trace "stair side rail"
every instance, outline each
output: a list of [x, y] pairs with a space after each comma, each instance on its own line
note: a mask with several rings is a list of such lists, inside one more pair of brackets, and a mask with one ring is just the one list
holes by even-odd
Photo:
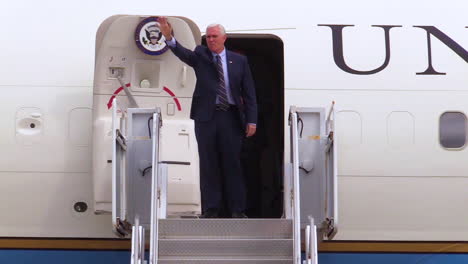
[[[153, 124], [152, 128], [153, 132], [152, 143], [152, 155], [153, 157], [152, 166], [151, 213], [150, 235], [149, 262], [151, 264], [158, 264], [159, 232], [159, 219], [165, 218], [166, 210], [166, 192], [165, 188], [167, 184], [163, 181], [167, 181], [167, 177], [161, 178], [161, 174], [167, 173], [166, 165], [159, 162], [160, 131], [160, 128], [162, 123], [160, 113], [153, 113]], [[163, 189], [161, 192], [161, 185]], [[164, 204], [164, 206], [160, 205]]]
[[311, 227], [310, 225], [307, 225], [305, 229], [304, 236], [305, 234], [305, 261], [304, 259], [302, 263], [305, 264], [310, 264], [310, 253], [311, 233], [310, 231]]
[[126, 128], [126, 113], [117, 102], [117, 98], [114, 98], [112, 102], [112, 137], [113, 139], [112, 150], [112, 216], [113, 230], [116, 235], [120, 237], [126, 237], [131, 230], [131, 226], [127, 221], [126, 217], [127, 215], [127, 209], [125, 201], [127, 195], [125, 185], [126, 170], [125, 169], [127, 147]]
[[300, 219], [301, 221], [300, 210], [300, 199], [299, 176], [299, 152], [298, 139], [297, 114], [293, 106], [290, 113], [291, 143], [292, 170], [292, 198], [293, 204], [292, 208], [293, 214], [293, 236], [294, 242], [293, 251], [294, 261], [293, 263], [297, 264], [301, 264], [301, 236], [300, 232], [301, 226]]
[[132, 240], [131, 253], [131, 264], [144, 264], [146, 263], [145, 258], [145, 231], [144, 227], [140, 225], [139, 217], [137, 215], [135, 218], [135, 223], [132, 227], [132, 237], [131, 242]]
[[310, 225], [309, 234], [309, 239], [310, 237], [309, 246], [309, 260], [308, 264], [318, 264], [318, 244], [317, 227], [314, 222], [314, 218], [310, 216], [309, 215], [310, 222], [309, 227]]
[[[326, 223], [322, 223], [322, 229], [324, 232], [324, 238], [331, 239], [338, 233], [338, 188], [337, 180], [338, 166], [338, 144], [337, 140], [338, 136], [336, 132], [336, 104], [333, 100], [326, 119], [326, 123], [325, 127], [326, 131], [325, 158], [326, 187], [325, 202]], [[330, 185], [333, 188], [330, 190]], [[331, 191], [331, 194], [327, 193]]]

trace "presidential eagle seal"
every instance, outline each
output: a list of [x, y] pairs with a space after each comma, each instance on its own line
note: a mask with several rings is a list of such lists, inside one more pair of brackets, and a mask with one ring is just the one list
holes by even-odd
[[152, 55], [159, 55], [165, 52], [168, 48], [165, 42], [165, 38], [162, 33], [160, 29], [160, 25], [158, 21], [158, 17], [148, 17], [140, 22], [137, 27], [135, 31], [135, 39], [136, 43], [140, 50], [147, 54]]

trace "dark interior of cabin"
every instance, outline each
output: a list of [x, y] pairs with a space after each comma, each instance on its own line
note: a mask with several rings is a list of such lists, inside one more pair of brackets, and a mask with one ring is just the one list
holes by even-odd
[[[283, 173], [284, 123], [284, 69], [283, 42], [277, 36], [264, 34], [229, 34], [225, 45], [227, 49], [247, 56], [255, 84], [258, 108], [258, 119], [256, 135], [245, 140], [241, 157], [244, 175], [247, 188], [247, 209], [246, 214], [251, 218], [280, 218], [283, 213]], [[206, 46], [205, 36], [202, 41]]]

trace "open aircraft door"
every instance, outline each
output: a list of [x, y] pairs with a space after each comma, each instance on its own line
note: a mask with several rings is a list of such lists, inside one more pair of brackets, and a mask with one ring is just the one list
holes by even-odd
[[289, 120], [291, 136], [291, 150], [292, 172], [294, 178], [299, 178], [300, 204], [300, 214], [301, 226], [304, 227], [311, 222], [310, 218], [314, 218], [312, 222], [316, 224], [321, 232], [324, 238], [331, 239], [337, 233], [338, 213], [337, 180], [337, 140], [335, 130], [335, 112], [334, 101], [328, 113], [327, 114], [325, 108], [298, 107], [291, 106]]
[[[152, 199], [152, 183], [154, 179], [158, 179], [157, 192], [166, 191], [166, 186], [162, 186], [167, 180], [167, 173], [166, 166], [159, 160], [161, 119], [159, 108], [152, 108], [148, 109], [140, 108], [130, 108], [123, 110], [117, 105], [117, 99], [113, 99], [112, 116], [112, 134], [113, 138], [112, 153], [112, 220], [115, 232], [120, 236], [126, 236], [129, 232], [132, 225], [140, 225], [146, 228], [150, 226], [151, 217]], [[165, 200], [160, 210], [165, 215]]]
[[[189, 119], [189, 112], [196, 79], [193, 69], [182, 62], [170, 51], [159, 29], [158, 16], [115, 15], [105, 20], [99, 28], [96, 37], [96, 53], [93, 98], [93, 177], [95, 202], [94, 207], [96, 213], [112, 213], [114, 223], [119, 233], [124, 235], [137, 216], [142, 227], [150, 224], [151, 181], [153, 162], [165, 164], [168, 176], [168, 211], [183, 214], [195, 214], [200, 212], [200, 202], [198, 156], [193, 121]], [[168, 21], [172, 25], [175, 38], [187, 48], [192, 49], [201, 43], [201, 33], [195, 23], [184, 17], [168, 17]], [[157, 147], [158, 161], [152, 153], [152, 135], [160, 133], [160, 138]], [[162, 125], [155, 132], [151, 128], [153, 114], [158, 114]], [[118, 106], [112, 104], [116, 98], [118, 102]]]

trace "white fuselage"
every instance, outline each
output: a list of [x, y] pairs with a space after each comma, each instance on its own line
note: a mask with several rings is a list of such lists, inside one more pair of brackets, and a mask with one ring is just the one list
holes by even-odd
[[[183, 16], [193, 20], [202, 31], [211, 22], [223, 23], [229, 33], [265, 33], [277, 35], [284, 42], [285, 118], [291, 105], [307, 107], [329, 107], [332, 101], [336, 101], [339, 148], [339, 209], [340, 227], [336, 239], [351, 240], [430, 240], [468, 241], [468, 210], [464, 210], [468, 199], [468, 150], [464, 147], [457, 149], [445, 149], [439, 142], [439, 118], [445, 112], [468, 113], [468, 74], [467, 61], [468, 33], [465, 10], [468, 4], [461, 0], [444, 3], [437, 1], [340, 1], [331, 3], [298, 0], [275, 3], [268, 1], [239, 1], [227, 4], [211, 1], [164, 2], [146, 1], [84, 1], [72, 3], [52, 0], [26, 3], [13, 1], [0, 11], [1, 34], [0, 63], [2, 97], [0, 131], [1, 158], [0, 163], [0, 198], [1, 202], [0, 237], [113, 237], [110, 215], [95, 215], [90, 207], [85, 213], [77, 213], [72, 206], [78, 202], [85, 202], [92, 208], [94, 202], [92, 166], [93, 88], [96, 31], [104, 19], [116, 14], [159, 15]], [[343, 52], [346, 65], [356, 71], [371, 71], [381, 67], [390, 53], [389, 64], [373, 74], [359, 74], [347, 72], [334, 61], [332, 27], [338, 25], [355, 25], [343, 28]], [[414, 26], [431, 26], [441, 31], [461, 47], [460, 54], [432, 34], [430, 52], [427, 39], [428, 29]], [[389, 53], [386, 51], [384, 28], [371, 25], [394, 25], [389, 31]], [[289, 162], [289, 133], [285, 119], [285, 162]], [[417, 74], [428, 70], [430, 53], [435, 71], [447, 74]], [[182, 102], [187, 110], [191, 100], [188, 96]]]

